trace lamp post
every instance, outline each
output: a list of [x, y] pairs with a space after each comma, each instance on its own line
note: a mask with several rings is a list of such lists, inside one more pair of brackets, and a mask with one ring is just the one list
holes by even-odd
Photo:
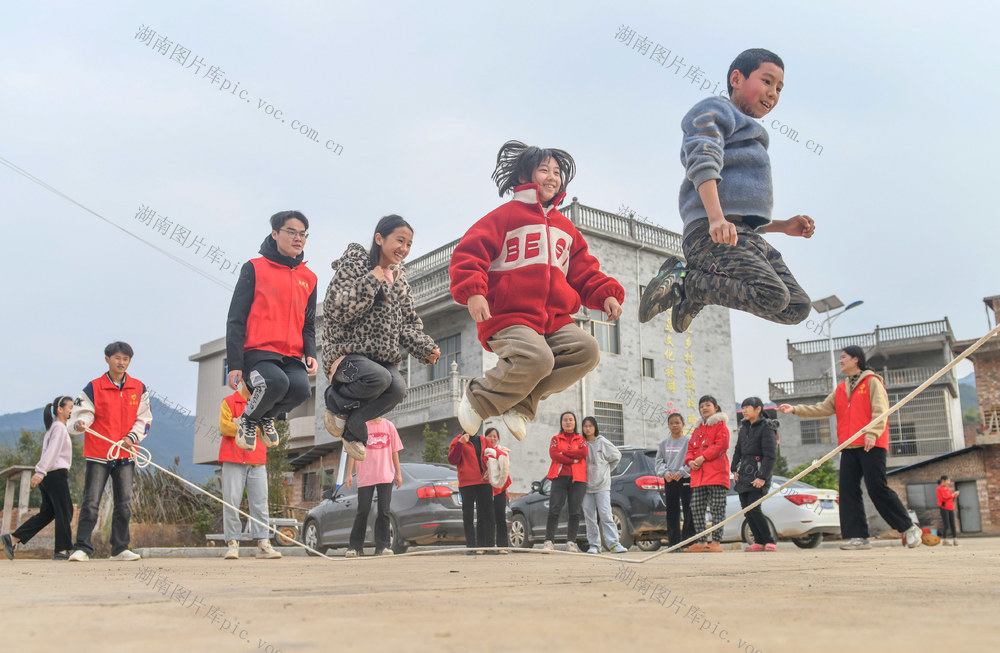
[[[845, 307], [842, 301], [834, 294], [829, 297], [811, 302], [812, 307], [819, 313], [826, 312], [826, 317], [821, 324], [825, 326], [830, 356], [831, 372], [831, 385], [834, 390], [836, 386], [837, 366], [834, 351], [832, 333], [832, 322], [845, 312], [863, 304], [863, 300], [857, 300], [852, 302]], [[831, 313], [832, 310], [837, 309], [842, 307], [844, 308], [836, 313]]]

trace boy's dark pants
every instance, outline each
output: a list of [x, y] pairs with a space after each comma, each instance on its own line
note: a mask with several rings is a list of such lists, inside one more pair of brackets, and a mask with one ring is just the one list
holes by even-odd
[[89, 555], [93, 555], [92, 533], [97, 521], [99, 505], [109, 474], [112, 481], [113, 500], [114, 504], [111, 533], [111, 556], [116, 555], [129, 548], [130, 538], [129, 529], [133, 483], [134, 463], [130, 458], [100, 463], [88, 460], [86, 464], [84, 495], [80, 510], [77, 528], [77, 538], [73, 548], [77, 550], [82, 550]]
[[373, 361], [364, 356], [352, 354], [346, 356], [339, 365], [333, 377], [333, 382], [325, 392], [325, 406], [334, 413], [348, 414], [344, 434], [345, 439], [367, 443], [368, 433], [366, 422], [389, 413], [405, 396], [406, 384], [398, 369], [398, 365]]
[[950, 527], [951, 532], [951, 538], [957, 538], [957, 532], [955, 514], [955, 510], [948, 510], [944, 508], [940, 508], [940, 511], [943, 525], [942, 526], [941, 537], [943, 540], [946, 536]]
[[902, 533], [912, 526], [912, 521], [897, 495], [887, 484], [886, 471], [887, 450], [876, 446], [866, 453], [862, 447], [844, 449], [841, 453], [841, 461], [839, 473], [840, 519], [842, 535], [845, 539], [870, 537], [860, 484], [863, 477], [868, 494], [877, 510], [890, 527]]
[[[311, 397], [311, 388], [306, 368], [300, 359], [290, 357], [272, 358], [254, 361], [253, 352], [248, 352], [245, 360], [248, 370], [243, 376], [248, 390], [252, 393], [245, 410], [244, 415], [247, 419], [258, 420], [264, 417], [275, 417], [290, 411]], [[256, 392], [259, 387], [263, 388], [261, 395]]]
[[550, 493], [550, 502], [546, 528], [546, 541], [554, 541], [560, 513], [564, 504], [568, 502], [567, 542], [576, 543], [580, 520], [582, 513], [582, 505], [587, 485], [585, 481], [573, 481], [572, 476], [558, 476], [552, 479]]
[[781, 256], [763, 237], [741, 222], [735, 222], [738, 238], [737, 246], [712, 242], [707, 219], [683, 238], [683, 251], [689, 269], [683, 287], [686, 298], [696, 303], [718, 305], [747, 312], [777, 323], [786, 324], [797, 324], [806, 318], [811, 309], [809, 297], [794, 278]]
[[494, 521], [492, 486], [488, 483], [461, 487], [459, 489], [462, 501], [463, 522], [466, 540], [467, 548], [486, 547], [491, 547], [495, 545], [496, 527]]
[[38, 487], [43, 495], [39, 512], [26, 521], [11, 534], [22, 543], [28, 543], [37, 533], [54, 520], [55, 524], [54, 552], [68, 551], [72, 548], [71, 525], [73, 506], [68, 485], [68, 469], [57, 469], [46, 473]]
[[[766, 519], [763, 514], [761, 505], [759, 505], [745, 514], [745, 518], [749, 525], [753, 535], [754, 543], [762, 545], [775, 543]], [[744, 508], [767, 494], [767, 489], [763, 487], [761, 488], [739, 493], [741, 507]]]
[[[695, 534], [691, 505], [691, 498], [692, 492], [689, 478], [683, 478], [677, 481], [666, 481], [664, 487], [664, 500], [666, 508], [666, 519], [669, 545], [673, 546]], [[681, 528], [681, 516], [683, 512], [683, 532]]]
[[374, 529], [374, 539], [376, 552], [391, 548], [389, 533], [390, 517], [390, 505], [393, 482], [359, 487], [357, 495], [358, 499], [357, 510], [349, 541], [349, 549], [361, 552], [363, 548], [369, 513], [371, 508], [373, 495], [377, 489], [377, 514]]
[[507, 493], [504, 491], [493, 496], [494, 517], [496, 533], [496, 546], [501, 547], [510, 547], [508, 525], [506, 516], [507, 500]]

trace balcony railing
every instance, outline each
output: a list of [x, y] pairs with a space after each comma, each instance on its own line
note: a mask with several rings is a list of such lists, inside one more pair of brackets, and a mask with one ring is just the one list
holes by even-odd
[[416, 276], [424, 274], [439, 267], [443, 267], [447, 268], [454, 250], [460, 240], [457, 239], [441, 247], [411, 261], [406, 263], [405, 267], [407, 276], [411, 281], [412, 287], [412, 281]]
[[663, 248], [679, 254], [682, 252], [682, 236], [662, 227], [604, 211], [580, 204], [575, 199], [568, 207], [563, 206], [563, 212], [577, 225], [619, 236], [630, 240]]
[[409, 282], [414, 305], [419, 306], [438, 295], [444, 294], [448, 294], [450, 283], [449, 273], [447, 268], [443, 268], [419, 278], [413, 279]]
[[452, 369], [448, 377], [413, 386], [407, 389], [405, 398], [387, 416], [390, 420], [402, 413], [444, 403], [452, 402], [456, 404], [461, 398], [463, 392], [471, 377], [462, 376], [457, 373], [457, 363], [452, 363]]
[[953, 441], [949, 438], [928, 438], [924, 439], [890, 440], [889, 445], [889, 456], [920, 456], [937, 455], [951, 452], [953, 449]]
[[[848, 346], [853, 345], [859, 346], [868, 351], [880, 344], [925, 337], [931, 337], [941, 335], [953, 338], [953, 334], [947, 317], [941, 320], [882, 328], [877, 326], [872, 333], [860, 334], [838, 337], [833, 339], [833, 347], [835, 352], [839, 351]], [[830, 352], [830, 341], [825, 339], [798, 342], [787, 342], [788, 356], [794, 355], [825, 353]]]
[[791, 381], [775, 382], [769, 381], [769, 385], [770, 399], [775, 400], [782, 398], [798, 396], [811, 396], [828, 395], [832, 390], [830, 384], [829, 376], [820, 378], [804, 379]]
[[[769, 392], [772, 400], [789, 397], [828, 395], [832, 390], [829, 376], [778, 382], [769, 381]], [[930, 367], [914, 367], [908, 368], [873, 370], [883, 378], [887, 388], [912, 387], [918, 386], [935, 373], [937, 369]], [[952, 383], [953, 375], [949, 374], [938, 380], [934, 385], [942, 383]], [[843, 375], [838, 375], [837, 383], [844, 379]]]

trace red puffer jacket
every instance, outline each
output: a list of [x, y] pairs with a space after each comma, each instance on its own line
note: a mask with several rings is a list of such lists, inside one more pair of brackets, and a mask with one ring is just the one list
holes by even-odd
[[689, 466], [694, 459], [703, 456], [705, 461], [699, 470], [691, 469], [691, 487], [714, 485], [724, 486], [727, 490], [730, 486], [730, 467], [727, 451], [729, 447], [730, 433], [727, 422], [727, 415], [720, 411], [699, 423], [692, 434], [685, 459], [685, 464]]
[[482, 451], [490, 445], [479, 436], [471, 436], [469, 442], [464, 443], [460, 442], [460, 435], [451, 441], [447, 458], [449, 463], [456, 466], [458, 476], [459, 486], [463, 487], [475, 485], [490, 484], [484, 477], [485, 465], [482, 460], [482, 456], [477, 454], [475, 441], [481, 442], [479, 451]]

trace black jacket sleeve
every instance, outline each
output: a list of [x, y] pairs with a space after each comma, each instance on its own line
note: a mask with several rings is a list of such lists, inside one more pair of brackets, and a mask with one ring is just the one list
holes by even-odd
[[[255, 271], [252, 262], [245, 262], [242, 267], [232, 298], [227, 320], [226, 339], [227, 364], [229, 370], [243, 370], [243, 357], [248, 315], [253, 301], [255, 290]], [[313, 313], [316, 306], [312, 303]]]
[[304, 323], [302, 331], [303, 349], [304, 357], [308, 358], [311, 357], [315, 359], [317, 353], [315, 339], [315, 319], [317, 295], [316, 287], [314, 287], [306, 305]]
[[733, 454], [731, 462], [731, 467], [730, 471], [734, 473], [738, 472], [738, 465], [742, 457], [742, 451], [748, 432], [746, 428], [746, 422], [744, 422], [739, 431], [737, 437], [737, 442]]
[[761, 464], [759, 477], [767, 480], [771, 478], [776, 461], [777, 455], [777, 437], [775, 431], [765, 425], [761, 430], [760, 442], [761, 452]]

